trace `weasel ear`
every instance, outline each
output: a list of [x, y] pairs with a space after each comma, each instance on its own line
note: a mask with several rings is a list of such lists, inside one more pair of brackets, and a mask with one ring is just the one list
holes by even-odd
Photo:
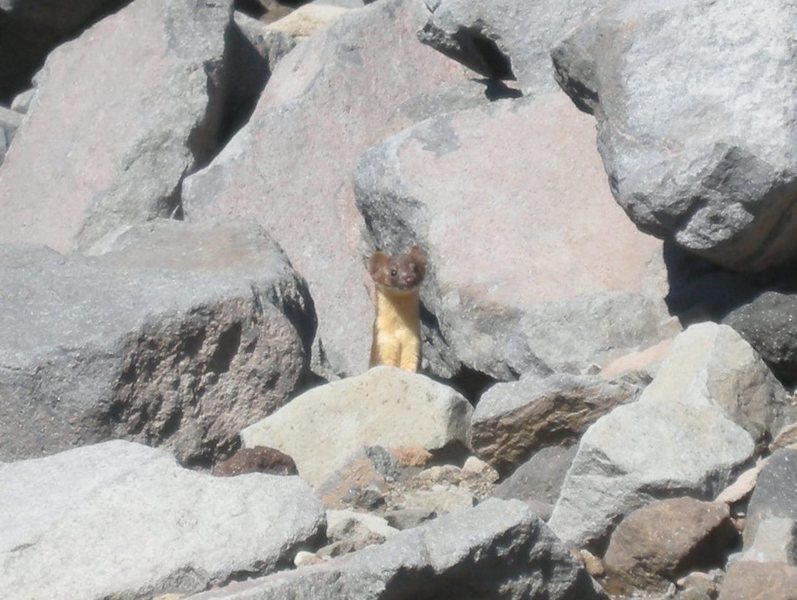
[[377, 251], [372, 254], [369, 260], [369, 272], [372, 278], [376, 275], [379, 270], [381, 269], [389, 262], [390, 258], [387, 254]]
[[425, 268], [427, 263], [427, 257], [425, 252], [417, 245], [413, 245], [410, 249], [408, 254], [413, 261], [418, 265], [423, 268]]

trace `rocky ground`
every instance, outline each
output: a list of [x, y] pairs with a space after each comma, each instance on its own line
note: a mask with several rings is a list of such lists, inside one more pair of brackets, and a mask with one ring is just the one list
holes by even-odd
[[[314, 0], [82, 0], [66, 3], [8, 0], [0, 9], [0, 599], [330, 599], [797, 600], [797, 300], [797, 123], [793, 2], [578, 0]], [[400, 251], [419, 243], [430, 257], [422, 292], [423, 373], [367, 367], [374, 305], [365, 261], [372, 250]]]

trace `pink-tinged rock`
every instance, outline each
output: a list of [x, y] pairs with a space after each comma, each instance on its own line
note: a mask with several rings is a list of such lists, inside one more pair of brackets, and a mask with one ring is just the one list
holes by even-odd
[[738, 535], [731, 521], [728, 505], [724, 503], [700, 501], [689, 497], [681, 497], [653, 503], [632, 513], [622, 521], [613, 534], [604, 558], [606, 569], [615, 586], [629, 586], [633, 588], [667, 588], [668, 582], [695, 569], [722, 565], [726, 554], [737, 539]]
[[782, 563], [736, 562], [729, 569], [724, 579], [718, 600], [797, 600], [797, 567]]
[[196, 3], [185, 0], [139, 0], [100, 22], [77, 39], [59, 47], [49, 57], [38, 77], [38, 93], [0, 170], [0, 242], [32, 242], [63, 251], [85, 248], [114, 229], [160, 216], [168, 216], [178, 208], [178, 191], [183, 175], [208, 156], [216, 142], [223, 96], [221, 76], [225, 51], [225, 35], [231, 22], [232, 0]]
[[666, 293], [660, 262], [661, 243], [637, 231], [613, 200], [596, 148], [594, 127], [588, 117], [578, 112], [561, 92], [556, 91], [530, 99], [510, 100], [429, 119], [384, 142], [364, 155], [354, 176], [358, 202], [376, 246], [398, 249], [414, 230], [428, 250], [432, 267], [421, 298], [438, 319], [453, 360], [502, 379], [533, 368], [538, 359], [555, 368], [573, 364], [580, 368], [658, 342], [667, 313], [661, 300]]
[[360, 242], [361, 218], [354, 205], [350, 174], [360, 154], [374, 143], [443, 108], [444, 102], [429, 101], [428, 95], [466, 79], [468, 72], [460, 65], [418, 42], [415, 34], [425, 20], [422, 4], [413, 0], [385, 0], [343, 16], [326, 30], [311, 37], [284, 58], [275, 70], [250, 121], [207, 168], [188, 178], [183, 188], [184, 209], [188, 220], [202, 220], [228, 214], [256, 219], [284, 247], [296, 269], [308, 280], [319, 316], [319, 336], [331, 369], [319, 367], [322, 355], [317, 352], [314, 363], [326, 373], [359, 373], [367, 367], [373, 310]]

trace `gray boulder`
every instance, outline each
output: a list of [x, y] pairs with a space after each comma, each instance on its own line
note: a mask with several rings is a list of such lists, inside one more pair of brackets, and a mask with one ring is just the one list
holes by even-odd
[[[13, 148], [0, 169], [0, 186], [3, 190], [3, 202], [0, 206], [0, 241], [42, 243], [60, 251], [84, 249], [119, 227], [179, 212], [179, 186], [185, 174], [210, 157], [217, 145], [225, 104], [227, 65], [225, 39], [232, 22], [232, 0], [198, 4], [185, 0], [138, 0], [52, 52], [38, 78], [36, 102], [16, 135]], [[86, 79], [75, 74], [90, 74], [91, 86], [86, 88]]]
[[[464, 68], [420, 43], [413, 33], [422, 26], [424, 9], [415, 0], [386, 0], [352, 12], [294, 49], [277, 66], [250, 120], [208, 167], [186, 179], [182, 194], [187, 220], [202, 221], [227, 214], [257, 219], [280, 243], [309, 284], [319, 315], [319, 337], [313, 367], [327, 377], [362, 372], [367, 366], [371, 333], [372, 302], [368, 293], [370, 285], [362, 258], [359, 229], [360, 218], [354, 205], [350, 176], [359, 154], [379, 140], [428, 115], [416, 113], [417, 99], [469, 78]], [[443, 109], [440, 103], [426, 102], [424, 108], [438, 112]]]
[[765, 439], [782, 406], [784, 392], [761, 360], [744, 340], [728, 326], [707, 323], [690, 327], [676, 338], [671, 352], [637, 402], [618, 407], [591, 426], [583, 436], [549, 523], [556, 534], [567, 543], [576, 546], [599, 546], [613, 527], [623, 516], [655, 499], [683, 495], [712, 500], [754, 456], [757, 441]]
[[383, 447], [420, 446], [430, 450], [438, 450], [454, 444], [463, 445], [467, 443], [472, 409], [466, 399], [452, 389], [422, 376], [391, 367], [374, 367], [362, 375], [345, 379], [311, 389], [291, 401], [273, 414], [243, 430], [240, 436], [245, 447], [270, 446], [287, 453], [295, 460], [300, 476], [317, 487], [337, 470], [344, 466], [352, 454], [364, 446], [378, 445]]
[[[747, 517], [744, 533], [745, 551], [756, 543], [760, 545], [764, 542], [763, 537], [759, 541], [758, 530], [768, 520], [777, 519], [781, 521], [781, 529], [784, 534], [794, 533], [794, 525], [783, 524], [783, 520], [797, 521], [797, 463], [797, 449], [786, 448], [774, 452], [758, 476], [756, 486], [748, 506]], [[792, 547], [797, 545], [797, 539], [790, 535]], [[797, 549], [793, 549], [793, 558], [797, 560]]]
[[617, 406], [637, 399], [639, 387], [621, 382], [609, 382], [598, 377], [555, 374], [544, 378], [527, 377], [515, 382], [495, 384], [481, 397], [474, 411], [471, 426], [471, 447], [481, 457], [502, 473], [510, 472], [541, 448], [555, 444], [575, 444], [590, 425]]
[[0, 460], [33, 457], [116, 436], [170, 448], [182, 461], [205, 463], [234, 450], [240, 428], [280, 407], [296, 390], [308, 365], [315, 318], [305, 284], [292, 269], [280, 249], [257, 226], [232, 223], [199, 226], [164, 220], [132, 229], [116, 241], [111, 251], [98, 257], [64, 257], [42, 248], [0, 247], [0, 328], [4, 333], [0, 342]]
[[524, 93], [536, 94], [553, 90], [556, 86], [550, 58], [550, 49], [565, 33], [583, 20], [606, 0], [536, 0], [532, 2], [519, 2], [515, 0], [494, 0], [487, 2], [476, 0], [424, 0], [431, 14], [419, 35], [422, 41], [490, 77], [506, 78], [515, 77]]
[[232, 585], [225, 589], [192, 596], [190, 600], [282, 600], [286, 598], [314, 600], [355, 600], [441, 598], [468, 600], [483, 598], [570, 600], [607, 599], [580, 564], [537, 517], [522, 502], [491, 499], [474, 508], [459, 511], [413, 529], [397, 533], [383, 543], [326, 563]]
[[659, 3], [611, 0], [604, 10], [572, 31], [552, 52], [559, 82], [581, 108], [595, 114], [598, 122], [598, 145], [615, 197], [638, 227], [730, 269], [755, 271], [793, 260], [797, 246], [797, 168], [797, 126], [789, 114], [797, 107], [797, 85], [788, 76], [797, 57], [791, 24], [797, 16], [797, 8], [791, 0], [776, 0], [765, 3], [741, 3], [731, 0]]
[[[546, 373], [548, 369], [577, 371], [660, 341], [668, 314], [662, 298], [666, 295], [666, 278], [661, 261], [661, 243], [639, 232], [612, 199], [594, 144], [594, 126], [557, 91], [531, 99], [501, 100], [486, 106], [433, 117], [390, 138], [363, 154], [354, 176], [357, 205], [364, 217], [370, 246], [402, 251], [409, 239], [419, 241], [428, 251], [430, 267], [421, 294], [424, 304], [436, 318], [445, 343], [436, 351], [443, 359], [430, 363], [434, 370], [444, 372], [439, 365], [461, 365], [502, 380], [515, 379], [521, 372]], [[496, 157], [487, 167], [485, 156]]]
[[242, 574], [265, 574], [289, 562], [298, 547], [319, 540], [325, 521], [324, 510], [307, 485], [297, 478], [255, 474], [223, 479], [180, 468], [168, 453], [128, 442], [112, 441], [39, 459], [0, 465], [0, 597], [39, 600], [58, 598], [102, 599], [106, 598], [145, 599], [164, 593], [192, 593], [235, 579]]

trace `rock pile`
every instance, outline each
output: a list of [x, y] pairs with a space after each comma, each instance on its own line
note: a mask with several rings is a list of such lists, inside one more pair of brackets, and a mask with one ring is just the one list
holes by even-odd
[[[624, 0], [317, 0], [313, 2], [264, 0], [81, 0], [64, 7], [32, 0], [6, 0], [0, 12], [0, 597], [33, 599], [500, 598], [682, 600], [793, 599], [797, 580], [797, 348], [795, 176], [793, 2], [774, 0], [763, 6], [721, 0], [659, 3]], [[374, 300], [365, 266], [370, 251], [402, 252], [415, 243], [424, 248], [430, 264], [421, 292], [423, 363], [419, 374], [368, 365]]]

